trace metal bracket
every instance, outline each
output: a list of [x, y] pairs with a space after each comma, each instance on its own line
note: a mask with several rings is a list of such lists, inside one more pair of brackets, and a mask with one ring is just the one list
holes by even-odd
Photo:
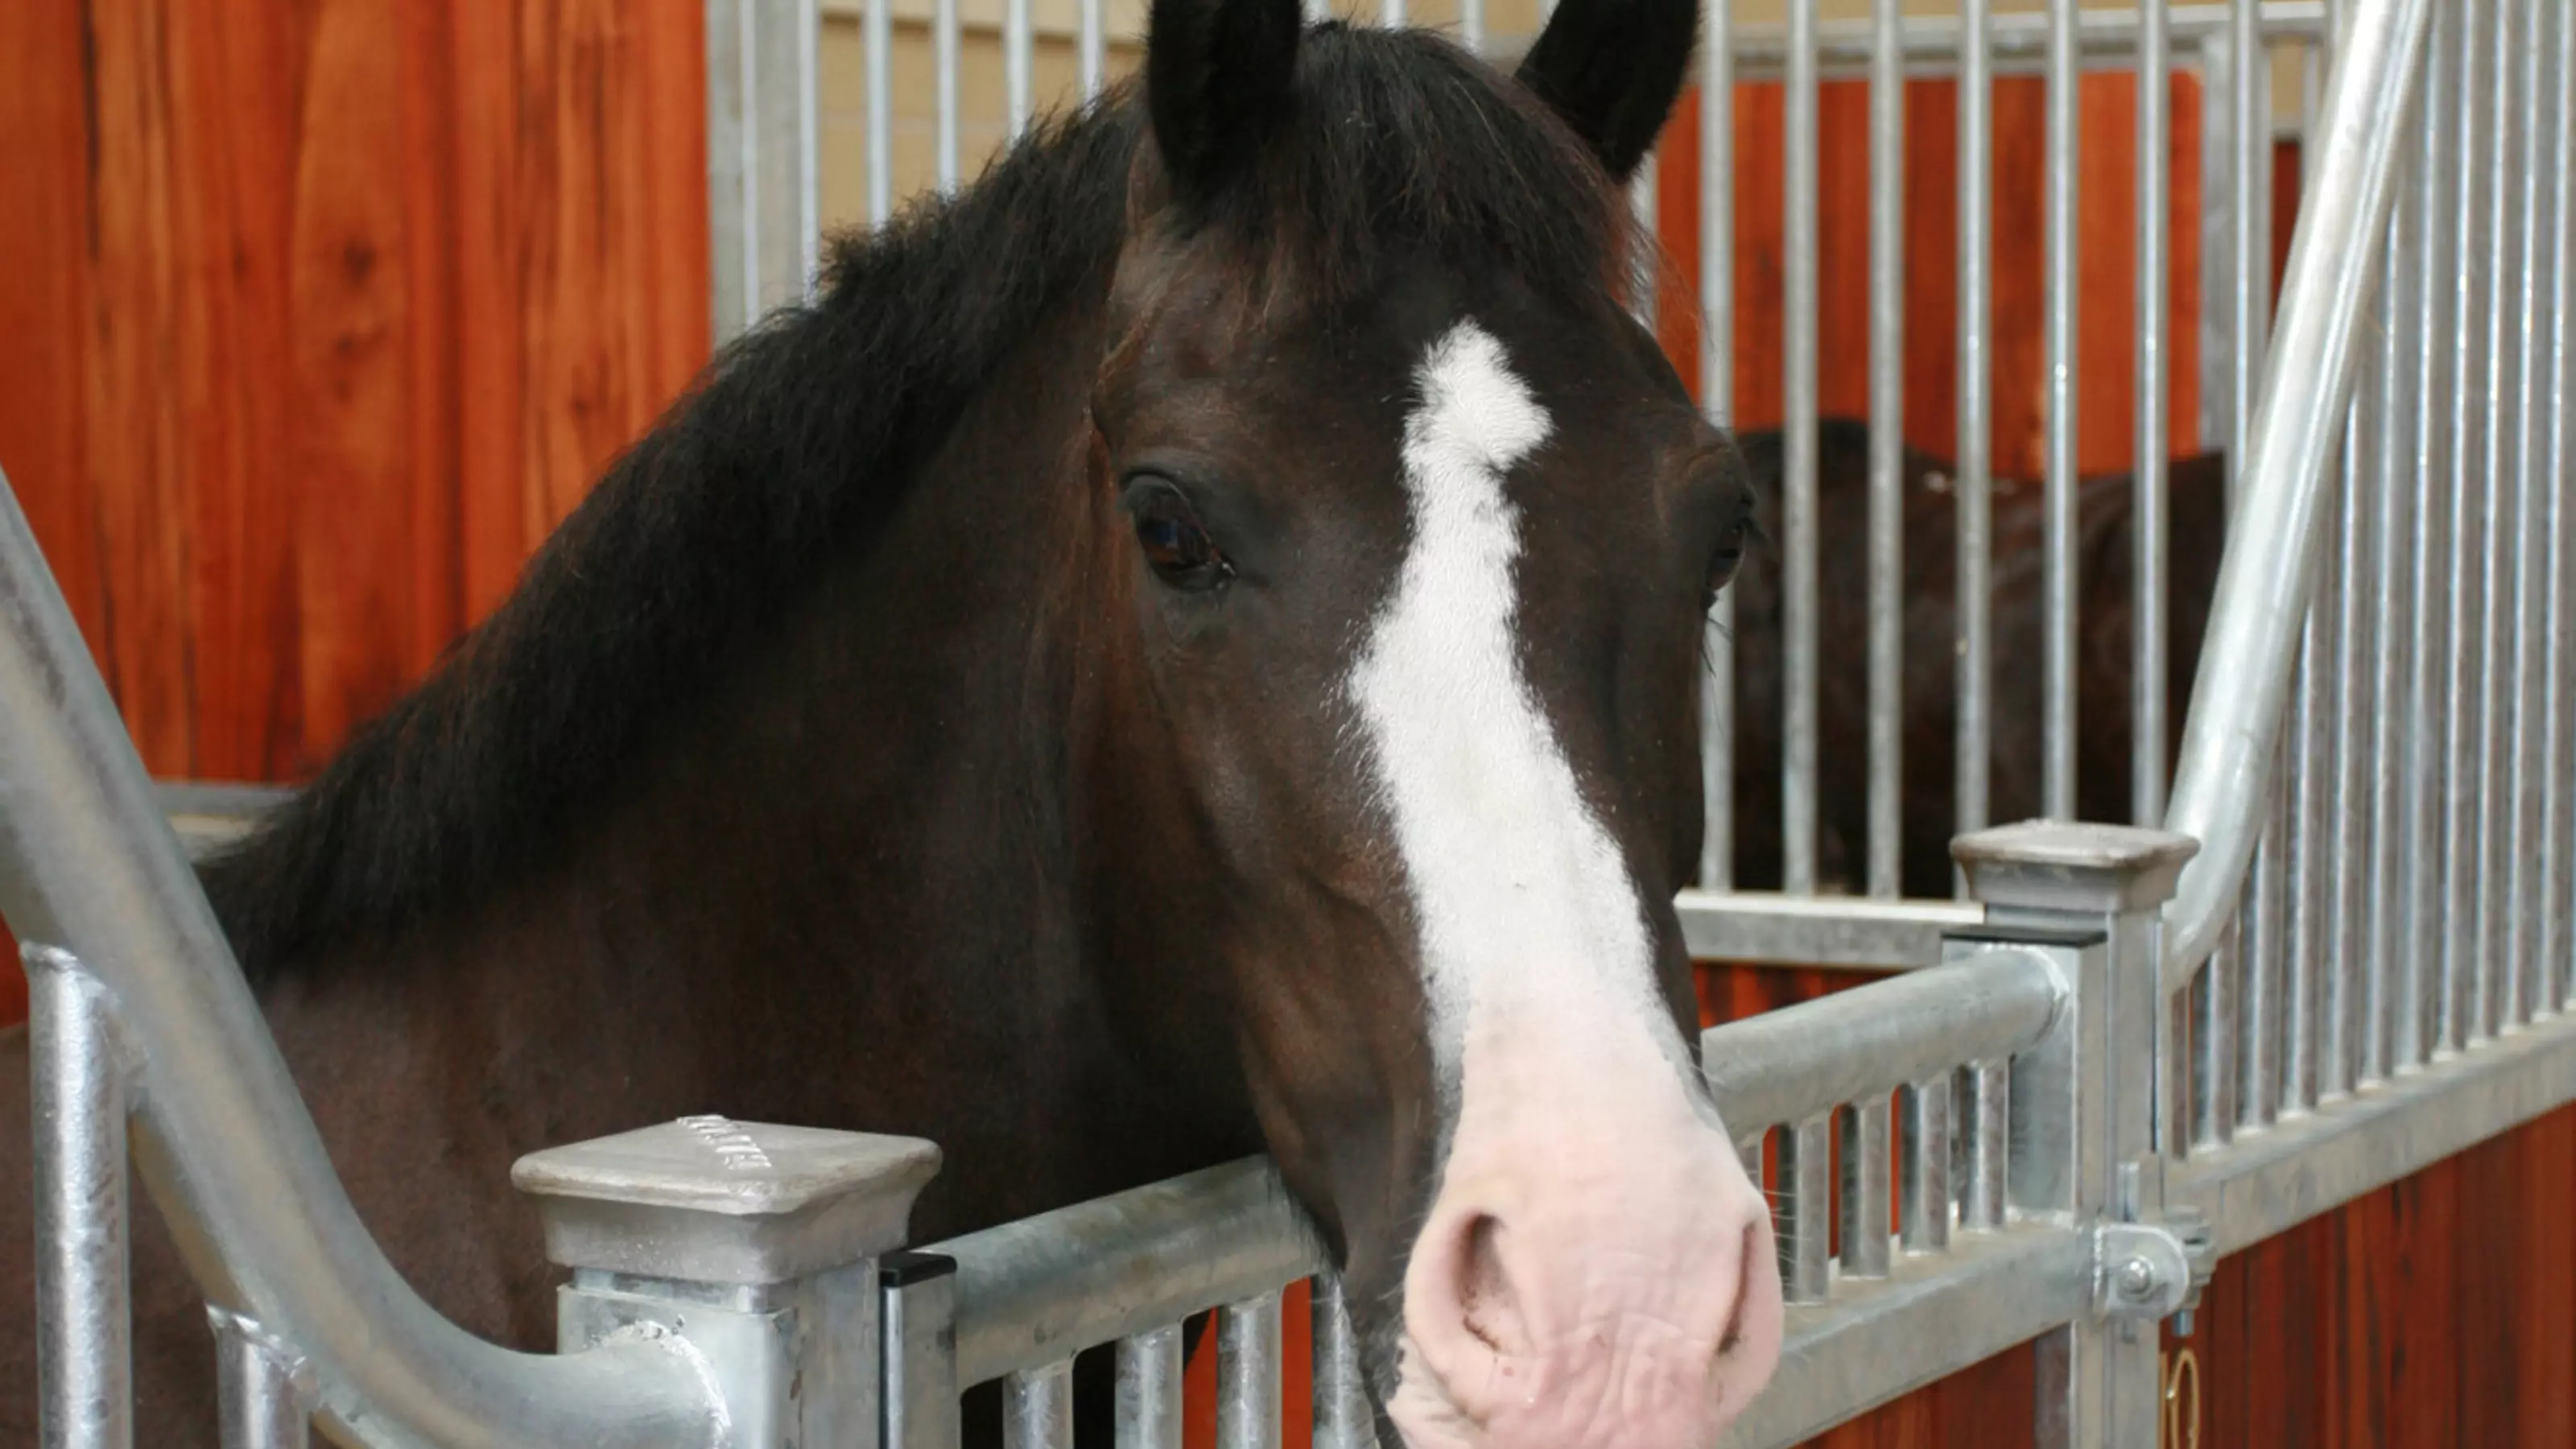
[[2158, 1222], [2104, 1223], [2095, 1230], [2095, 1305], [2097, 1314], [2108, 1319], [2151, 1322], [2192, 1310], [2212, 1268], [2211, 1237], [2195, 1213], [2177, 1210]]

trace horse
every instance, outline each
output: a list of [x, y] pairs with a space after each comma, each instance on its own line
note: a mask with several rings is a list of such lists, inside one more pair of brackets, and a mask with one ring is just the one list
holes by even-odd
[[[1434, 34], [1304, 24], [1297, 0], [1154, 0], [1143, 77], [1021, 140], [964, 192], [836, 246], [815, 294], [727, 347], [534, 555], [509, 598], [202, 880], [357, 1208], [395, 1265], [459, 1325], [531, 1350], [552, 1343], [554, 1276], [507, 1172], [521, 1153], [692, 1114], [930, 1137], [946, 1155], [912, 1222], [925, 1242], [1266, 1151], [1347, 1289], [1381, 1443], [1423, 1449], [1706, 1445], [1765, 1384], [1783, 1333], [1772, 1225], [1700, 1075], [1689, 965], [1672, 902], [1700, 849], [1697, 671], [1706, 609], [1741, 560], [1752, 514], [1746, 470], [1623, 303], [1645, 252], [1622, 191], [1676, 101], [1696, 36], [1695, 0], [1567, 0], [1509, 76]], [[153, 1445], [204, 1444], [213, 1397], [205, 1320], [164, 1226], [135, 1224], [137, 1422]], [[32, 1432], [30, 1320], [0, 1315], [0, 1440]], [[0, 1201], [0, 1302], [30, 1299], [28, 1201]], [[1076, 1370], [1081, 1442], [1104, 1445], [1113, 1400], [1098, 1352]], [[25, 1114], [26, 1041], [0, 1040], [0, 1117]], [[972, 1438], [999, 1443], [997, 1393], [969, 1403]], [[0, 1134], [0, 1180], [26, 1180], [25, 1143]]]
[[[1955, 828], [1957, 549], [1956, 471], [1948, 461], [1910, 447], [1902, 451], [1903, 530], [1900, 890], [1910, 897], [1947, 897], [1953, 889], [1949, 844]], [[1869, 830], [1867, 784], [1868, 425], [1829, 417], [1818, 426], [1818, 687], [1817, 878], [1822, 889], [1864, 891]], [[2087, 476], [2078, 488], [2077, 807], [2082, 820], [2127, 820], [2131, 815], [2136, 517], [2134, 474]], [[1996, 662], [1990, 740], [1988, 820], [2016, 820], [2041, 814], [2042, 656], [2045, 491], [2034, 481], [1997, 478], [1992, 483], [1992, 657]], [[1782, 884], [1782, 618], [1780, 569], [1759, 556], [1734, 585], [1735, 721], [1733, 855], [1737, 888], [1776, 889]], [[2168, 468], [2169, 586], [2166, 696], [2175, 721], [2193, 685], [2225, 536], [2225, 455], [2211, 451], [2175, 459]], [[1764, 537], [1779, 540], [1785, 434], [1746, 431], [1737, 439], [1754, 479]], [[2179, 730], [2168, 726], [2167, 778], [2178, 756]]]

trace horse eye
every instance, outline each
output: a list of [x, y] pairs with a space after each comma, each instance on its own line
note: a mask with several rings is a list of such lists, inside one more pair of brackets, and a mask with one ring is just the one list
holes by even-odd
[[1224, 558], [1186, 500], [1169, 487], [1153, 489], [1134, 509], [1134, 529], [1148, 564], [1166, 585], [1185, 592], [1200, 592], [1214, 588], [1233, 576], [1233, 566]]
[[1711, 558], [1704, 590], [1704, 607], [1713, 607], [1718, 593], [1731, 581], [1741, 565], [1752, 531], [1752, 521], [1749, 514], [1731, 523], [1721, 537]]

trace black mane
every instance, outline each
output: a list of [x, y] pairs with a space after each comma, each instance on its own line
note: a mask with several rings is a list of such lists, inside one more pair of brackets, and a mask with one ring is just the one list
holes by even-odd
[[[784, 311], [724, 350], [655, 428], [624, 454], [532, 559], [506, 603], [454, 647], [425, 682], [358, 733], [309, 786], [202, 876], [247, 972], [262, 978], [321, 944], [393, 936], [456, 910], [557, 843], [579, 809], [605, 792], [655, 720], [722, 684], [727, 643], [788, 610], [835, 551], [866, 543], [1007, 353], [1067, 301], [1105, 285], [1124, 233], [1131, 164], [1147, 130], [1140, 100], [1126, 88], [1023, 139], [957, 198], [918, 206], [883, 231], [837, 242], [813, 303]], [[1395, 253], [1428, 249], [1459, 265], [1507, 268], [1544, 292], [1575, 297], [1609, 284], [1628, 262], [1625, 215], [1588, 151], [1528, 93], [1436, 36], [1324, 26], [1309, 34], [1298, 58], [1296, 115], [1247, 182], [1196, 221], [1246, 244], [1248, 264], [1322, 302], [1360, 295]]]

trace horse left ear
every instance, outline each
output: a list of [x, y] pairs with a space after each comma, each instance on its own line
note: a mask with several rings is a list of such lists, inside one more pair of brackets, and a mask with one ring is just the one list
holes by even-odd
[[1517, 79], [1547, 101], [1591, 147], [1614, 180], [1626, 181], [1655, 141], [1680, 94], [1697, 35], [1699, 0], [1564, 0], [1517, 70]]
[[1174, 191], [1193, 202], [1204, 203], [1250, 162], [1273, 130], [1287, 117], [1293, 102], [1293, 77], [1303, 22], [1300, 0], [1152, 0], [1146, 62], [1147, 98], [1156, 142]]

